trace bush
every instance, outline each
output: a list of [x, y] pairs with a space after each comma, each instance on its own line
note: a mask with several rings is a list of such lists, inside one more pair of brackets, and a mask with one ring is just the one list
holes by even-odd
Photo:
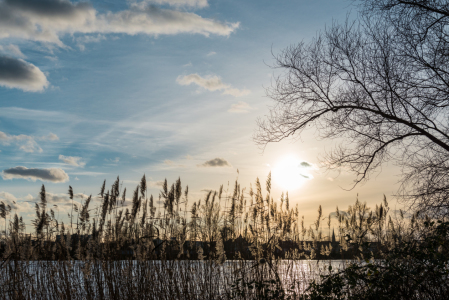
[[449, 222], [439, 221], [435, 222], [427, 220], [424, 224], [424, 233], [418, 238], [403, 241], [384, 255], [382, 260], [367, 260], [363, 262], [350, 264], [347, 268], [338, 272], [333, 272], [329, 266], [329, 274], [321, 277], [321, 282], [313, 281], [307, 291], [306, 299], [391, 299], [446, 299], [449, 294], [448, 267], [449, 257], [448, 247], [449, 243]]

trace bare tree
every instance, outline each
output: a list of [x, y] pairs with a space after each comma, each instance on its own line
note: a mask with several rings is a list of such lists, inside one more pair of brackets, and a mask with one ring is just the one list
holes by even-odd
[[366, 0], [361, 2], [357, 20], [341, 24], [335, 23], [309, 43], [301, 43], [289, 47], [276, 56], [275, 67], [285, 70], [268, 91], [268, 95], [276, 102], [269, 115], [258, 121], [259, 128], [254, 139], [262, 147], [271, 142], [277, 142], [289, 136], [300, 135], [302, 131], [310, 126], [317, 129], [318, 135], [323, 138], [342, 138], [344, 142], [323, 157], [329, 169], [347, 168], [355, 174], [354, 186], [366, 180], [386, 161], [392, 160], [402, 167], [402, 177], [400, 195], [414, 208], [437, 214], [449, 214], [449, 46], [448, 41], [449, 3], [444, 1], [410, 0]]

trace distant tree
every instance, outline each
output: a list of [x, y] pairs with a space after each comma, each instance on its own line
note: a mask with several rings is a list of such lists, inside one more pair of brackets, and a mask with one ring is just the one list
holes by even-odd
[[341, 143], [329, 153], [324, 155], [323, 160], [329, 169], [346, 168], [355, 174], [354, 186], [365, 181], [387, 161], [395, 161], [402, 169], [400, 196], [413, 208], [436, 214], [449, 214], [449, 2], [441, 0], [365, 0], [358, 3], [360, 9], [356, 20], [347, 19], [344, 24], [334, 23], [310, 43], [301, 43], [288, 47], [275, 57], [276, 61], [274, 67], [285, 70], [268, 90], [268, 94], [276, 103], [265, 118], [259, 120], [255, 140], [263, 148], [269, 143], [281, 141], [287, 137], [300, 135], [304, 129], [311, 127], [317, 130], [319, 136], [328, 139], [340, 139]]

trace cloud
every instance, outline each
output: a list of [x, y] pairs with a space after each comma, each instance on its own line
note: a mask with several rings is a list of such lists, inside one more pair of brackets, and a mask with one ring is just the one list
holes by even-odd
[[113, 163], [118, 163], [120, 161], [120, 157], [117, 157], [113, 159], [112, 158], [110, 159], [105, 159], [105, 161]]
[[229, 162], [222, 158], [216, 158], [211, 160], [210, 160], [200, 165], [197, 166], [201, 167], [232, 167], [232, 166]]
[[230, 110], [229, 108], [228, 112], [235, 113], [247, 113], [251, 110], [253, 109], [248, 103], [241, 101], [235, 104], [232, 104]]
[[[55, 206], [59, 207], [55, 210], [61, 213], [66, 212], [70, 212], [70, 210], [72, 205], [72, 201], [67, 193], [58, 193], [46, 192], [46, 198], [48, 206]], [[79, 207], [81, 203], [83, 203], [89, 196], [83, 193], [74, 193], [74, 199], [73, 204]], [[27, 202], [34, 203], [40, 203], [40, 194], [36, 194], [35, 196], [29, 195], [28, 196]], [[94, 202], [98, 202], [102, 199], [98, 195], [91, 197], [91, 206]], [[54, 210], [56, 208], [50, 207]], [[35, 206], [30, 205], [31, 207]]]
[[41, 137], [40, 139], [46, 141], [44, 140], [55, 141], [59, 140], [59, 138], [56, 134], [52, 133], [49, 134], [49, 135]]
[[56, 44], [60, 46], [64, 46], [60, 39], [62, 35], [75, 33], [94, 34], [121, 33], [133, 35], [138, 34], [156, 35], [167, 34], [192, 33], [202, 34], [206, 36], [213, 34], [227, 36], [239, 27], [239, 23], [222, 23], [215, 20], [203, 18], [196, 14], [188, 12], [158, 8], [153, 5], [148, 5], [148, 2], [178, 6], [190, 6], [203, 7], [208, 5], [206, 0], [156, 0], [131, 3], [128, 9], [116, 12], [99, 13], [88, 2], [81, 2], [73, 3], [68, 0], [4, 0], [0, 5], [0, 38], [18, 38]]
[[39, 152], [39, 153], [43, 152], [42, 148], [33, 140], [27, 140], [24, 144], [19, 147], [19, 149], [25, 152], [30, 153]]
[[[68, 194], [57, 194], [49, 192], [46, 192], [46, 199], [48, 203], [55, 204], [59, 203], [61, 205], [71, 205], [71, 199], [70, 199]], [[79, 200], [84, 199], [84, 200], [88, 198], [88, 195], [86, 195], [82, 193], [75, 193], [74, 195], [74, 199]], [[38, 201], [40, 200], [39, 195], [33, 200]], [[97, 195], [96, 197], [92, 197], [98, 200], [99, 198]]]
[[12, 210], [17, 210], [15, 211], [21, 212], [30, 210], [34, 207], [27, 202], [19, 202], [23, 200], [28, 200], [32, 199], [32, 198], [31, 194], [23, 198], [19, 198], [19, 199], [12, 194], [7, 192], [2, 191], [1, 193], [0, 191], [0, 201], [5, 203], [5, 204], [10, 206]]
[[16, 202], [17, 200], [17, 198], [13, 195], [7, 192], [0, 192], [0, 201]]
[[6, 179], [20, 178], [29, 180], [34, 181], [39, 180], [44, 181], [48, 181], [57, 183], [61, 182], [65, 182], [69, 180], [69, 176], [65, 172], [65, 171], [59, 168], [40, 169], [34, 168], [27, 168], [22, 166], [18, 166], [13, 168], [7, 169], [2, 172], [3, 179], [8, 180]]
[[162, 180], [158, 180], [160, 181], [149, 181], [149, 186], [152, 187], [156, 187], [158, 188], [163, 186], [164, 185], [164, 181]]
[[69, 156], [59, 155], [59, 160], [63, 161], [64, 163], [78, 167], [83, 167], [85, 166], [85, 162], [80, 161], [83, 159], [81, 157], [71, 156]]
[[[24, 61], [24, 60], [11, 57], [3, 55], [0, 55], [0, 85], [9, 88], [17, 88], [26, 91], [33, 92], [43, 91], [47, 87], [49, 83], [46, 77], [42, 71], [37, 67], [30, 63]], [[1, 20], [0, 22], [0, 28], [1, 26]]]
[[106, 40], [106, 37], [103, 35], [99, 34], [95, 36], [93, 35], [88, 35], [79, 37], [76, 39], [77, 43], [78, 46], [81, 51], [84, 51], [85, 49], [85, 44], [90, 43], [98, 43], [101, 41]]
[[228, 94], [237, 97], [247, 95], [251, 92], [247, 89], [241, 90], [234, 88], [229, 85], [222, 82], [221, 78], [215, 75], [211, 76], [202, 77], [196, 73], [183, 76], [178, 76], [176, 82], [181, 85], [186, 85], [195, 84], [207, 90], [212, 91], [222, 90], [224, 94]]
[[[345, 217], [349, 217], [349, 214], [345, 211], [339, 211], [340, 215], [343, 215]], [[337, 213], [336, 212], [332, 212], [328, 215], [332, 218], [336, 218], [337, 217]]]
[[303, 161], [305, 162], [301, 162], [300, 165], [302, 167], [306, 168], [310, 168], [313, 166], [307, 162]]
[[166, 4], [172, 6], [177, 6], [175, 7], [183, 6], [194, 7], [203, 8], [208, 6], [208, 0], [147, 0], [143, 2], [145, 2], [159, 4]]
[[164, 163], [165, 164], [171, 167], [185, 167], [184, 165], [175, 163], [174, 161], [169, 160], [165, 160], [163, 161]]
[[212, 51], [210, 52], [205, 56], [211, 56], [216, 55], [216, 52]]
[[3, 51], [8, 53], [12, 55], [13, 56], [21, 58], [26, 58], [26, 56], [21, 52], [20, 48], [16, 45], [10, 44], [11, 45], [4, 46], [0, 45], [0, 51]]
[[72, 175], [87, 176], [94, 176], [107, 175], [107, 173], [99, 172], [85, 171], [83, 172], [73, 172], [69, 173]]
[[34, 137], [26, 135], [20, 134], [22, 135], [10, 135], [0, 131], [0, 143], [4, 145], [9, 145], [13, 143], [20, 147], [19, 148], [19, 149], [29, 153], [36, 152], [42, 152], [42, 150], [35, 140]]
[[0, 131], [0, 143], [4, 145], [9, 145], [12, 143], [16, 144], [19, 148], [21, 150], [25, 152], [31, 153], [36, 152], [41, 152], [43, 151], [36, 141], [37, 140], [48, 141], [53, 141], [60, 140], [56, 134], [50, 133], [49, 135], [35, 138], [35, 137], [27, 135], [10, 135]]
[[5, 47], [7, 48], [5, 49], [9, 50], [10, 53], [17, 57], [23, 58], [27, 58], [26, 57], [21, 51], [20, 48], [16, 45], [11, 44]]

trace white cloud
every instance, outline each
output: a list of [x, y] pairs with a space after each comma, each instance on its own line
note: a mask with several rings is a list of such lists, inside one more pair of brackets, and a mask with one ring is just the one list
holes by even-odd
[[[32, 64], [24, 61], [24, 60], [2, 55], [0, 55], [0, 85], [9, 88], [16, 88], [21, 89], [25, 91], [34, 92], [42, 91], [48, 87], [49, 83], [45, 75], [39, 68]], [[0, 22], [0, 29], [1, 27], [1, 20]]]
[[41, 137], [40, 139], [42, 140], [46, 140], [55, 141], [59, 140], [59, 138], [56, 134], [52, 133], [49, 134], [49, 135]]
[[69, 156], [59, 155], [59, 160], [60, 160], [65, 163], [71, 165], [79, 167], [83, 167], [85, 166], [85, 162], [80, 161], [83, 159], [81, 157], [71, 156]]
[[0, 192], [0, 201], [6, 201], [10, 202], [17, 201], [17, 198], [13, 195], [7, 192]]
[[[46, 192], [46, 198], [48, 205], [56, 205], [61, 213], [70, 209], [72, 204], [72, 201], [67, 193], [58, 193]], [[78, 206], [86, 200], [89, 196], [83, 193], [74, 193], [74, 204]], [[36, 196], [29, 195], [28, 201], [32, 203], [35, 202], [40, 202], [40, 194], [36, 194]], [[98, 195], [91, 197], [91, 203], [98, 201], [101, 199]]]
[[32, 136], [26, 135], [20, 134], [22, 135], [10, 135], [0, 131], [0, 143], [4, 145], [9, 145], [13, 143], [18, 146], [20, 150], [30, 153], [37, 152], [42, 152], [42, 149], [35, 140], [50, 141], [54, 141], [59, 140], [58, 136], [52, 133], [49, 134], [49, 135], [36, 138]]
[[24, 144], [19, 147], [19, 149], [25, 152], [30, 153], [37, 152], [41, 153], [43, 151], [41, 147], [33, 140], [27, 140]]
[[212, 51], [208, 53], [207, 56], [211, 56], [216, 55], [216, 52]]
[[202, 77], [196, 73], [183, 76], [178, 76], [176, 82], [181, 85], [186, 85], [195, 84], [207, 90], [212, 91], [222, 90], [224, 94], [228, 94], [237, 97], [246, 95], [250, 93], [248, 89], [241, 90], [234, 88], [229, 85], [222, 82], [221, 78], [215, 75], [211, 76]]
[[[132, 3], [128, 9], [117, 12], [98, 13], [90, 4], [83, 2], [72, 3], [68, 0], [49, 0], [41, 1], [19, 0], [4, 0], [0, 5], [0, 38], [17, 38], [52, 43], [64, 46], [59, 37], [66, 34], [82, 33], [91, 34], [121, 33], [133, 35], [138, 34], [158, 35], [165, 34], [194, 33], [206, 35], [213, 34], [227, 36], [239, 27], [239, 23], [222, 23], [215, 20], [203, 18], [193, 13], [167, 9], [161, 9], [145, 3], [147, 2]], [[207, 0], [154, 0], [153, 3], [203, 7], [207, 5]]]
[[29, 200], [30, 200], [31, 195], [29, 195], [23, 198], [18, 198], [13, 195], [13, 194], [6, 192], [2, 191], [1, 193], [0, 191], [0, 201], [5, 203], [5, 204], [10, 206], [13, 211], [20, 212], [27, 211], [33, 209], [33, 206], [29, 203], [24, 201]]
[[106, 40], [106, 38], [104, 35], [100, 34], [96, 35], [89, 35], [83, 36], [76, 38], [77, 44], [80, 50], [83, 51], [85, 50], [85, 44], [90, 43], [97, 43], [101, 41]]
[[152, 187], [156, 187], [158, 188], [163, 186], [164, 185], [164, 181], [162, 180], [158, 180], [160, 181], [149, 181], [149, 186]]
[[235, 104], [232, 104], [230, 110], [229, 108], [228, 112], [235, 113], [246, 113], [253, 109], [248, 103], [241, 101]]
[[59, 168], [40, 169], [36, 168], [28, 168], [21, 166], [16, 167], [3, 170], [2, 175], [4, 180], [18, 178], [34, 181], [38, 180], [58, 183], [61, 182], [65, 182], [69, 180], [69, 176], [65, 172], [65, 171]]

